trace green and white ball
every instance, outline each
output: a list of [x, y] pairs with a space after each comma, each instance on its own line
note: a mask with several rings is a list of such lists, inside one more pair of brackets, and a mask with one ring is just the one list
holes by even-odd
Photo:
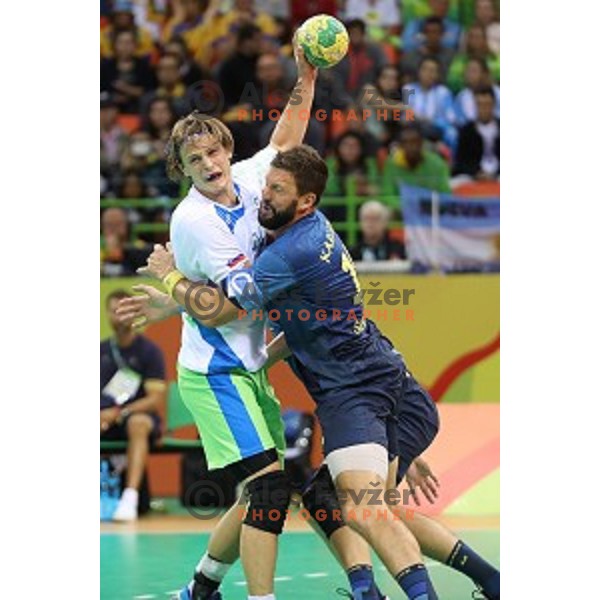
[[340, 62], [347, 52], [349, 43], [348, 33], [342, 22], [330, 15], [320, 14], [306, 20], [297, 31], [297, 39], [304, 51], [306, 59], [313, 65], [320, 68], [329, 68]]

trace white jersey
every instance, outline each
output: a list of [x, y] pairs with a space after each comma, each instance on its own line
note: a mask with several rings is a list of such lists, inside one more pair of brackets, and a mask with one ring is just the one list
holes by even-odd
[[[258, 209], [267, 171], [277, 152], [273, 147], [268, 146], [249, 159], [232, 165], [232, 179], [239, 202], [237, 206], [229, 208], [206, 198], [193, 186], [173, 213], [170, 226], [170, 236], [177, 269], [193, 282], [209, 280], [219, 285], [230, 271], [241, 266], [247, 258], [252, 264], [264, 240], [265, 233], [258, 221]], [[266, 360], [265, 321], [248, 316], [244, 319], [235, 319], [218, 328], [207, 328], [184, 311], [179, 363], [190, 370], [204, 374], [229, 372], [233, 369], [240, 368], [253, 372], [261, 368]]]

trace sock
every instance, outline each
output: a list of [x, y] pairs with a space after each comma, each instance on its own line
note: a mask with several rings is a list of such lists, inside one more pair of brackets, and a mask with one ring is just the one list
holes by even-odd
[[398, 574], [395, 578], [398, 583], [410, 600], [438, 600], [438, 597], [434, 589], [424, 564], [416, 564], [405, 569]]
[[458, 541], [446, 562], [448, 566], [466, 575], [482, 588], [482, 590], [485, 594], [493, 599], [500, 596], [500, 572], [492, 566], [469, 547], [461, 541]]
[[130, 504], [136, 507], [138, 506], [138, 502], [139, 494], [135, 488], [131, 488], [127, 487], [124, 490], [121, 496], [121, 501], [126, 502], [124, 503]]
[[224, 563], [212, 557], [206, 552], [200, 560], [196, 568], [194, 579], [194, 588], [201, 598], [208, 598], [212, 593], [218, 589], [222, 580], [231, 566], [231, 564]]
[[379, 592], [375, 583], [371, 565], [357, 565], [347, 571], [347, 575], [351, 586], [352, 592], [362, 592], [362, 600], [381, 600], [382, 597]]
[[275, 595], [273, 594], [267, 594], [269, 595], [255, 596], [257, 595], [248, 596], [248, 600], [275, 600]]

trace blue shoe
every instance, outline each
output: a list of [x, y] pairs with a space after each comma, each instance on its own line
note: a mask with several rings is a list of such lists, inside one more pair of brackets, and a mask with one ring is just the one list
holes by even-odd
[[[343, 596], [351, 600], [369, 600], [374, 597], [373, 594], [377, 594], [376, 590], [369, 588], [361, 588], [354, 590], [354, 592], [349, 591], [343, 588], [339, 588], [335, 591], [338, 595]], [[385, 596], [382, 600], [389, 600], [389, 597]]]
[[[192, 582], [182, 589], [177, 595], [172, 598], [172, 600], [199, 600], [199, 596], [194, 596], [194, 583]], [[223, 600], [221, 593], [217, 590], [210, 595], [207, 600]]]

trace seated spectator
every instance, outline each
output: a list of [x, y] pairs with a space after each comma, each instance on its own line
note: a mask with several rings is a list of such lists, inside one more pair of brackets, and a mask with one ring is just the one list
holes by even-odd
[[364, 138], [357, 133], [347, 131], [334, 142], [334, 155], [326, 160], [329, 172], [326, 189], [323, 195], [328, 196], [346, 196], [349, 192], [349, 181], [353, 180], [354, 193], [361, 195], [376, 195], [379, 191], [377, 184], [379, 176], [375, 158], [367, 156]]
[[136, 44], [135, 51], [135, 55], [140, 58], [150, 59], [151, 55], [154, 50], [154, 42], [151, 33], [142, 27], [137, 26], [134, 19], [132, 0], [117, 0], [113, 3], [113, 7], [109, 24], [101, 30], [100, 39], [100, 50], [102, 58], [114, 58], [114, 43], [118, 32], [123, 31], [133, 31]]
[[[370, 109], [370, 113], [366, 120], [366, 127], [369, 132], [378, 139], [380, 143], [387, 145], [397, 134], [401, 124], [401, 120], [405, 120], [404, 105], [402, 104], [401, 79], [398, 67], [391, 65], [384, 65], [378, 73], [374, 84], [365, 84], [360, 96], [361, 102], [361, 108], [365, 111]], [[403, 111], [400, 115], [401, 119], [396, 119], [394, 111]]]
[[125, 211], [120, 208], [106, 208], [102, 214], [101, 221], [101, 276], [109, 277], [120, 276], [135, 276], [138, 268], [144, 266], [153, 248], [140, 240], [131, 240], [129, 220]]
[[161, 157], [164, 153], [165, 146], [170, 136], [171, 130], [177, 118], [171, 102], [168, 98], [158, 97], [152, 100], [149, 104], [143, 118], [142, 129], [149, 134], [154, 146], [156, 153]]
[[[291, 91], [291, 86], [286, 82], [283, 65], [283, 59], [278, 55], [270, 53], [261, 54], [257, 62], [257, 81], [258, 85], [255, 93], [251, 96], [250, 111], [257, 111], [258, 118], [253, 123], [251, 135], [256, 134], [257, 150], [266, 147], [278, 120], [269, 117], [269, 111], [275, 111], [273, 115], [282, 114], [288, 101]], [[312, 116], [310, 120], [304, 142], [310, 145], [323, 154], [325, 153], [325, 140], [326, 132], [324, 124], [318, 121]], [[236, 134], [239, 130], [238, 124], [235, 124], [232, 130], [235, 140]], [[252, 112], [248, 115], [252, 119]], [[248, 142], [244, 140], [244, 144]]]
[[392, 41], [396, 46], [400, 46], [398, 35], [400, 31], [401, 18], [398, 0], [347, 0], [345, 7], [344, 19], [348, 20], [359, 19], [366, 23], [369, 39], [377, 42]]
[[180, 78], [186, 87], [190, 86], [208, 78], [208, 76], [191, 58], [184, 40], [180, 37], [174, 37], [164, 45], [163, 51], [164, 55], [169, 55], [174, 56], [179, 60], [180, 68]]
[[443, 20], [438, 17], [432, 16], [424, 20], [422, 25], [423, 43], [413, 50], [409, 52], [405, 52], [402, 62], [402, 69], [409, 72], [417, 72], [420, 66], [425, 58], [433, 58], [438, 64], [440, 70], [438, 80], [440, 82], [445, 82], [446, 76], [455, 51], [442, 45], [444, 26]]
[[477, 90], [475, 94], [477, 109], [477, 118], [463, 126], [460, 130], [454, 170], [455, 175], [466, 175], [478, 180], [493, 180], [499, 176], [500, 168], [500, 120], [494, 116], [494, 107], [495, 101], [494, 92], [491, 86]]
[[346, 24], [350, 40], [349, 48], [347, 54], [337, 65], [332, 68], [332, 73], [339, 79], [344, 89], [355, 99], [366, 83], [374, 83], [376, 73], [388, 62], [382, 50], [378, 44], [367, 41], [365, 22], [359, 19], [354, 19]]
[[113, 517], [114, 521], [135, 521], [138, 516], [138, 498], [151, 442], [157, 440], [161, 433], [161, 421], [159, 412], [164, 405], [166, 397], [166, 383], [164, 358], [161, 349], [144, 336], [136, 334], [132, 326], [121, 322], [115, 312], [120, 300], [132, 296], [124, 290], [115, 290], [107, 297], [106, 308], [114, 336], [100, 343], [100, 440], [127, 440], [127, 481]]
[[476, 0], [475, 5], [475, 22], [484, 28], [486, 36], [487, 44], [491, 52], [498, 56], [500, 53], [500, 24], [496, 8], [492, 0]]
[[483, 27], [476, 25], [467, 30], [466, 39], [465, 51], [460, 53], [455, 56], [450, 66], [448, 74], [447, 83], [451, 90], [455, 93], [465, 85], [464, 74], [466, 64], [469, 59], [474, 58], [478, 58], [485, 61], [493, 82], [497, 84], [500, 80], [500, 64], [499, 57], [495, 55], [489, 50], [485, 36], [485, 31]]
[[205, 0], [171, 0], [170, 5], [172, 9], [172, 13], [164, 25], [162, 32], [162, 41], [164, 45], [175, 38], [181, 38], [189, 49], [190, 47], [190, 42], [196, 30], [201, 27], [205, 21], [208, 2]]
[[258, 89], [258, 80], [256, 72], [256, 66], [260, 52], [262, 33], [258, 27], [252, 24], [248, 24], [241, 27], [237, 34], [236, 50], [220, 67], [218, 74], [218, 82], [223, 94], [224, 103], [226, 108], [242, 104], [247, 100], [244, 96], [244, 90]]
[[398, 196], [401, 183], [442, 192], [450, 193], [450, 171], [446, 162], [437, 154], [423, 148], [424, 140], [420, 127], [416, 124], [408, 124], [402, 128], [399, 138], [399, 147], [391, 152], [385, 163], [383, 179], [384, 193], [389, 196]]
[[165, 54], [160, 59], [157, 65], [156, 70], [158, 85], [156, 89], [144, 95], [141, 100], [141, 113], [147, 113], [151, 102], [155, 99], [160, 98], [170, 100], [174, 109], [178, 116], [182, 116], [185, 112], [185, 103], [186, 87], [182, 79], [181, 68], [181, 62], [175, 55], [169, 54]]
[[406, 253], [404, 244], [391, 238], [388, 229], [390, 217], [390, 209], [377, 200], [370, 200], [362, 205], [359, 210], [360, 242], [349, 250], [353, 260], [371, 262], [385, 260], [406, 259]]
[[[464, 76], [466, 87], [458, 93], [455, 99], [455, 110], [457, 121], [457, 125], [461, 126], [476, 119], [477, 113], [475, 98], [475, 92], [478, 88], [490, 86], [491, 82], [488, 68], [486, 62], [480, 58], [471, 58], [466, 63]], [[494, 114], [498, 119], [500, 115], [500, 90], [498, 86], [492, 86], [495, 97], [495, 103]]]
[[431, 141], [443, 140], [451, 149], [455, 148], [457, 136], [455, 127], [456, 117], [454, 111], [453, 96], [447, 87], [439, 83], [439, 62], [435, 59], [430, 57], [423, 59], [418, 71], [418, 79], [416, 83], [405, 85], [403, 92], [403, 96], [421, 124], [424, 135]]
[[226, 6], [227, 3], [211, 0], [202, 24], [191, 33], [188, 42], [188, 46], [196, 61], [205, 69], [212, 72], [236, 49], [236, 39], [240, 29], [248, 25], [253, 25], [261, 31], [261, 45], [264, 37], [275, 41], [278, 31], [278, 26], [271, 14], [256, 10], [253, 0], [234, 0], [232, 9]]
[[147, 186], [150, 197], [160, 196], [179, 197], [179, 185], [171, 181], [166, 174], [166, 161], [163, 153], [164, 141], [153, 139], [152, 134], [146, 130], [139, 130], [130, 135], [128, 144], [123, 153], [121, 163], [121, 171], [125, 172], [133, 170], [139, 173]]
[[292, 26], [295, 28], [299, 27], [306, 19], [318, 14], [328, 14], [334, 16], [338, 16], [338, 2], [335, 0], [305, 0], [301, 2], [290, 2], [291, 8], [291, 16]]
[[135, 56], [136, 46], [135, 33], [130, 30], [124, 30], [115, 33], [114, 40], [114, 58], [105, 59], [101, 60], [101, 90], [110, 93], [122, 113], [136, 114], [139, 110], [139, 101], [143, 94], [155, 87], [155, 74], [146, 60]]
[[122, 199], [144, 199], [149, 197], [149, 193], [146, 184], [136, 171], [128, 171], [122, 177], [119, 190], [118, 197]]
[[[459, 44], [461, 32], [461, 28], [459, 24], [448, 17], [448, 13], [450, 5], [449, 0], [429, 0], [430, 15], [441, 19], [443, 24], [443, 38], [441, 43], [444, 48], [455, 50]], [[415, 50], [423, 43], [423, 25], [426, 18], [407, 20], [403, 35], [403, 43], [402, 45], [404, 52], [410, 52]]]
[[101, 172], [107, 180], [112, 180], [118, 173], [120, 163], [122, 155], [127, 143], [127, 134], [117, 122], [119, 112], [116, 104], [108, 93], [101, 94], [100, 109], [100, 142]]

